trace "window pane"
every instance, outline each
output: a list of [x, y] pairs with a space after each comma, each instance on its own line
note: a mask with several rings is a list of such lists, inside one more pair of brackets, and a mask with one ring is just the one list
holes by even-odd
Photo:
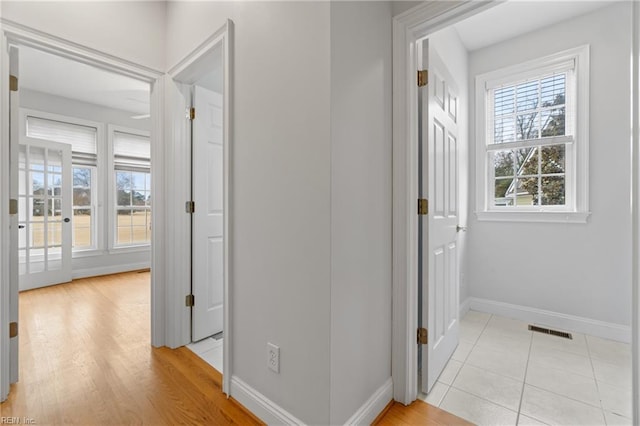
[[557, 136], [561, 136], [565, 135], [565, 108], [558, 109], [554, 109], [541, 112], [541, 127], [542, 131], [541, 136], [544, 137]]
[[493, 153], [494, 171], [494, 176], [498, 177], [509, 176], [514, 176], [514, 166], [513, 151], [509, 150], [503, 151], [497, 151]]
[[531, 148], [523, 148], [515, 150], [516, 158], [516, 164], [517, 174], [521, 176], [538, 174], [538, 150], [536, 146]]
[[542, 147], [541, 154], [541, 170], [542, 174], [565, 173], [565, 144], [561, 145], [557, 145]]
[[144, 190], [146, 189], [145, 182], [145, 177], [146, 173], [136, 172], [132, 172], [131, 175], [131, 179], [132, 183], [131, 185], [132, 189], [139, 190]]
[[73, 223], [73, 247], [76, 248], [92, 246], [91, 229], [91, 223], [92, 219], [91, 214], [91, 208], [79, 209], [74, 210]]
[[531, 178], [517, 179], [517, 188], [518, 186], [516, 201], [516, 205], [521, 206], [527, 205], [528, 206], [533, 205], [537, 205], [538, 183], [538, 177], [533, 177]]
[[524, 111], [536, 109], [538, 106], [539, 99], [538, 94], [538, 80], [520, 83], [516, 88], [517, 104], [517, 111]]
[[542, 177], [542, 205], [565, 205], [565, 180], [564, 176], [553, 176], [551, 177]]
[[510, 142], [515, 140], [515, 121], [513, 117], [501, 117], [495, 119], [494, 124], [494, 143], [499, 143]]
[[558, 105], [561, 105], [565, 103], [565, 91], [566, 77], [564, 73], [544, 78], [541, 81], [541, 102], [543, 107]]
[[514, 181], [514, 178], [497, 178], [495, 181], [495, 189], [494, 196], [496, 200], [496, 205], [503, 205], [502, 200], [499, 204], [497, 200], [507, 197], [507, 191], [508, 193], [510, 187]]
[[494, 112], [496, 116], [507, 114], [512, 114], [514, 111], [514, 95], [515, 91], [513, 85], [508, 87], [504, 87], [495, 90], [494, 95]]
[[539, 134], [539, 120], [537, 112], [527, 113], [529, 114], [518, 115], [516, 119], [516, 135], [518, 140], [524, 140], [538, 138]]

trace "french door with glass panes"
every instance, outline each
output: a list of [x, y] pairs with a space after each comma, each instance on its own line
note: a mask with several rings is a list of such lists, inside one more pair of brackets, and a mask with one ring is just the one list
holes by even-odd
[[72, 234], [72, 184], [71, 145], [24, 137], [20, 141], [18, 162], [19, 170], [18, 212], [19, 218], [19, 290], [26, 290], [70, 281], [72, 273], [71, 264]]

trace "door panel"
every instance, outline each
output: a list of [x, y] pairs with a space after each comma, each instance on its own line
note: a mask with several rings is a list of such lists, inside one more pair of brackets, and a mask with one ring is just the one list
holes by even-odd
[[223, 138], [222, 95], [198, 86], [194, 86], [194, 104], [196, 112], [192, 130], [193, 148], [193, 163], [192, 188], [195, 207], [192, 224], [192, 290], [195, 301], [192, 311], [192, 340], [197, 341], [223, 331], [223, 279], [224, 275], [223, 264], [223, 161], [224, 157]]
[[19, 205], [23, 207], [18, 216], [19, 239], [18, 254], [20, 291], [71, 281], [72, 274], [71, 261], [72, 239], [72, 178], [71, 145], [24, 137], [20, 141], [18, 157], [18, 178], [19, 186], [18, 195]]
[[435, 383], [458, 344], [458, 292], [459, 278], [456, 228], [458, 221], [458, 131], [457, 118], [458, 110], [457, 85], [433, 48], [425, 41], [422, 45], [422, 68], [429, 70], [429, 82], [421, 94], [422, 158], [421, 197], [429, 200], [429, 213], [421, 217], [422, 225], [422, 277], [421, 326], [428, 328], [429, 342], [421, 351], [421, 390], [427, 394]]

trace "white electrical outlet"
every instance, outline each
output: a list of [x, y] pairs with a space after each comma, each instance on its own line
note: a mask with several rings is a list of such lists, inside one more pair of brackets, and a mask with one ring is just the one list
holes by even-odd
[[279, 358], [280, 352], [280, 348], [274, 344], [267, 342], [267, 357], [268, 355], [267, 362], [268, 368], [277, 373], [279, 373], [280, 362]]

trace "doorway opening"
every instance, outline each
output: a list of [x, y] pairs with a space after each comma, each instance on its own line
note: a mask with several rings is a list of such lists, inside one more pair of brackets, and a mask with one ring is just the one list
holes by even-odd
[[171, 99], [174, 115], [174, 134], [180, 135], [175, 142], [184, 148], [183, 154], [178, 160], [187, 173], [177, 185], [187, 201], [185, 219], [181, 228], [186, 236], [185, 243], [191, 248], [183, 266], [188, 283], [183, 287], [187, 295], [185, 326], [182, 327], [182, 339], [190, 349], [223, 374], [223, 390], [228, 393], [230, 384], [229, 359], [230, 348], [229, 321], [230, 315], [229, 296], [230, 264], [229, 257], [230, 235], [229, 230], [230, 216], [230, 157], [231, 153], [230, 106], [231, 93], [230, 58], [232, 23], [228, 22], [168, 73], [171, 77], [168, 95]]
[[[150, 110], [156, 115], [158, 92], [152, 92], [152, 85], [161, 74], [95, 52], [44, 37], [34, 39], [29, 30], [3, 24], [2, 72], [12, 83], [2, 90], [8, 109], [3, 109], [3, 121], [9, 131], [3, 133], [3, 175], [9, 178], [3, 181], [2, 190], [11, 207], [3, 217], [8, 236], [3, 254], [1, 321], [12, 332], [1, 335], [1, 394], [3, 401], [9, 393], [9, 384], [19, 380], [19, 327], [21, 291], [39, 292], [40, 288], [63, 283], [74, 286], [71, 280], [143, 269], [143, 293], [153, 321], [146, 321], [157, 331], [157, 317], [163, 315], [152, 302], [156, 289], [150, 276], [152, 220], [151, 201], [158, 189], [151, 186], [151, 179], [162, 181], [152, 173], [151, 152], [159, 153], [152, 145]], [[150, 345], [152, 332], [141, 337]], [[126, 300], [125, 293], [117, 300]], [[74, 308], [81, 309], [76, 302]]]
[[[457, 347], [435, 373], [435, 381], [428, 380], [426, 401], [480, 424], [489, 421], [481, 416], [491, 412], [505, 424], [536, 420], [547, 423], [579, 423], [584, 415], [610, 422], [632, 422], [631, 376], [631, 265], [627, 263], [607, 274], [616, 291], [592, 279], [576, 281], [572, 275], [557, 278], [556, 270], [585, 271], [585, 258], [595, 258], [601, 270], [610, 263], [599, 256], [590, 256], [585, 246], [573, 249], [560, 228], [579, 238], [595, 232], [599, 222], [590, 220], [580, 188], [589, 173], [580, 174], [585, 152], [617, 152], [628, 157], [628, 132], [621, 132], [605, 150], [599, 141], [590, 140], [598, 126], [592, 109], [589, 131], [581, 131], [581, 82], [585, 74], [583, 44], [611, 55], [608, 63], [618, 63], [621, 70], [628, 70], [631, 28], [630, 5], [579, 2], [566, 9], [555, 2], [553, 16], [535, 5], [536, 11], [515, 10], [534, 6], [508, 1], [494, 6], [471, 5], [419, 12], [404, 21], [410, 51], [404, 59], [408, 69], [394, 69], [394, 75], [411, 75], [421, 67], [421, 42], [428, 39], [462, 87], [459, 111], [468, 115], [460, 140], [459, 194], [461, 219], [450, 228], [459, 230], [456, 246], [462, 256], [457, 272], [460, 295], [454, 309], [460, 332]], [[420, 108], [419, 90], [426, 93], [429, 88], [412, 88], [394, 131], [394, 140], [414, 140], [417, 148], [394, 148], [394, 153], [418, 183], [418, 138], [428, 136], [434, 127], [422, 127], [412, 135], [401, 119], [426, 115]], [[428, 345], [439, 343], [445, 337], [436, 321], [429, 322], [430, 301], [447, 294], [428, 285], [420, 296], [410, 288], [394, 292], [395, 300], [407, 298], [408, 315], [393, 321], [418, 324], [421, 316], [428, 325]], [[411, 368], [404, 370], [399, 361], [394, 368], [411, 373], [403, 380], [394, 371], [395, 399], [402, 400], [420, 388], [419, 370], [430, 366], [415, 349], [415, 330], [410, 326], [402, 329], [411, 340], [406, 357], [394, 350], [394, 359], [410, 360]], [[624, 23], [617, 42], [608, 46], [602, 38], [590, 35], [589, 29], [607, 19]], [[529, 323], [572, 332], [575, 338], [569, 343], [528, 331]], [[591, 92], [610, 82], [598, 72], [602, 58], [591, 55]], [[574, 306], [587, 285], [591, 292], [601, 292], [599, 299], [619, 308], [604, 310], [586, 300]], [[415, 218], [415, 200], [410, 199], [410, 216], [400, 222], [415, 232], [416, 241], [401, 235], [402, 244], [417, 245], [418, 222]], [[498, 388], [515, 390], [510, 400], [488, 394], [486, 386], [475, 387], [475, 383], [496, 383]], [[581, 408], [565, 413], [568, 417], [554, 417], [550, 409], [532, 409], [537, 406], [561, 404]], [[493, 109], [488, 133], [477, 132], [480, 108]], [[508, 22], [507, 12], [529, 17], [523, 32], [502, 23]], [[621, 73], [614, 88], [622, 99], [629, 95], [628, 76]], [[408, 256], [407, 278], [411, 279], [425, 255]], [[442, 266], [435, 259], [423, 266], [423, 283]], [[626, 215], [615, 242], [624, 244], [631, 231]], [[418, 184], [407, 180], [396, 193], [418, 193]], [[429, 70], [429, 81], [448, 98], [446, 86]], [[590, 187], [591, 200], [601, 199], [607, 191], [593, 183]], [[526, 262], [534, 262], [539, 273], [535, 281], [527, 271]], [[440, 178], [437, 167], [427, 169], [428, 183]], [[617, 187], [626, 187], [631, 170], [625, 169]], [[544, 63], [539, 75], [522, 67]], [[466, 409], [480, 400], [484, 408], [474, 413]], [[429, 193], [429, 216], [434, 213], [434, 193]], [[513, 110], [508, 110], [510, 89], [514, 94]], [[485, 138], [504, 143], [479, 145]], [[595, 165], [606, 163], [606, 156], [598, 155]], [[518, 221], [505, 219], [517, 210]], [[538, 105], [523, 106], [528, 87], [528, 102]], [[562, 165], [552, 159], [562, 152]], [[513, 133], [507, 118], [511, 113], [513, 118]], [[559, 296], [559, 288], [574, 296]], [[553, 192], [548, 182], [560, 183]], [[612, 394], [624, 395], [613, 403]], [[429, 228], [424, 240], [437, 229]], [[617, 111], [627, 118], [628, 109]], [[595, 180], [599, 171], [590, 168]], [[477, 184], [484, 176], [485, 187]], [[573, 58], [561, 63], [561, 56]], [[582, 386], [568, 386], [581, 380]], [[547, 372], [558, 370], [553, 378]], [[565, 248], [556, 252], [551, 246]], [[511, 81], [512, 74], [522, 76]], [[554, 125], [562, 121], [562, 130]], [[559, 210], [565, 215], [558, 221]], [[527, 256], [521, 254], [526, 244]], [[429, 347], [422, 345], [422, 355]], [[567, 290], [577, 285], [578, 291]]]

